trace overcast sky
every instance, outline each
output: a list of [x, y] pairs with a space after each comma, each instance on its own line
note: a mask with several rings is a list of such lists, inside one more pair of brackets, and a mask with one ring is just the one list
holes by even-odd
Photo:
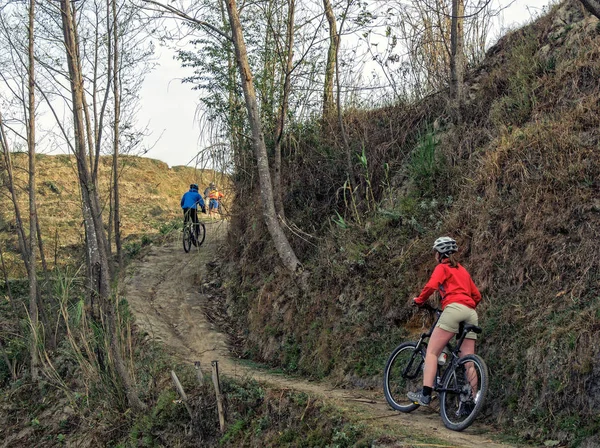
[[[139, 118], [142, 124], [147, 124], [152, 133], [146, 140], [146, 145], [155, 145], [145, 156], [164, 161], [171, 166], [188, 164], [205, 144], [200, 137], [200, 130], [195, 118], [198, 93], [192, 90], [190, 84], [182, 84], [180, 79], [192, 73], [190, 69], [182, 69], [178, 61], [173, 59], [174, 54], [172, 50], [165, 48], [157, 48], [157, 55], [159, 64], [153, 72], [146, 77], [141, 93], [141, 107]], [[539, 13], [541, 9], [549, 4], [551, 0], [500, 0], [501, 4], [510, 5], [503, 13], [504, 28], [514, 28], [529, 21], [532, 15]]]

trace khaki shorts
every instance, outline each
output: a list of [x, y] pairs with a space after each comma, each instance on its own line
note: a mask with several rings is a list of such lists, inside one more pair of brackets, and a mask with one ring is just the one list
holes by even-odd
[[[455, 333], [459, 333], [459, 324], [462, 322], [478, 326], [478, 317], [475, 310], [464, 305], [456, 303], [452, 303], [446, 306], [436, 326], [444, 330]], [[467, 339], [477, 339], [477, 335], [473, 332], [469, 332], [466, 336]]]

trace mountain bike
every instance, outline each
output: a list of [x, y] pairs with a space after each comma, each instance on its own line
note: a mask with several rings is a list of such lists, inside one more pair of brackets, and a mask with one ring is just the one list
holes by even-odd
[[193, 245], [197, 247], [201, 246], [205, 240], [206, 232], [206, 228], [203, 222], [198, 222], [196, 225], [190, 217], [186, 217], [184, 221], [183, 234], [183, 247], [185, 252], [188, 253]]
[[[448, 343], [438, 360], [436, 380], [433, 390], [438, 393], [441, 417], [446, 427], [452, 430], [461, 431], [471, 425], [483, 407], [489, 385], [488, 369], [483, 359], [475, 354], [460, 357], [460, 348], [468, 332], [481, 333], [481, 328], [473, 325], [461, 325], [455, 345]], [[388, 359], [384, 372], [384, 393], [387, 401], [393, 409], [408, 413], [420, 407], [407, 397], [407, 392], [421, 390], [427, 342], [431, 336], [442, 311], [426, 304], [422, 307], [435, 315], [434, 322], [427, 333], [423, 333], [418, 341], [406, 342], [396, 347]]]

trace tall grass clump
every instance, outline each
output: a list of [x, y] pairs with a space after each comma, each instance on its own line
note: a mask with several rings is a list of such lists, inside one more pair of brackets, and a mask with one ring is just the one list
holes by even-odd
[[539, 64], [536, 55], [539, 46], [538, 37], [533, 29], [517, 30], [512, 48], [503, 65], [505, 72], [499, 75], [503, 78], [500, 84], [505, 86], [503, 94], [492, 102], [490, 113], [490, 120], [496, 125], [520, 125], [529, 120], [536, 101], [535, 86]]
[[[66, 395], [73, 406], [78, 406], [73, 392], [81, 388], [96, 397], [116, 411], [127, 409], [124, 392], [110, 354], [110, 342], [111, 336], [108, 332], [104, 310], [101, 305], [92, 303], [88, 305], [83, 297], [85, 279], [80, 276], [80, 270], [75, 271], [58, 269], [55, 271], [53, 296], [56, 302], [56, 322], [52, 330], [58, 333], [58, 350], [61, 355], [58, 359], [46, 349], [43, 340], [38, 346], [43, 366], [42, 371], [48, 381]], [[122, 303], [115, 307], [118, 326], [118, 337], [123, 359], [132, 359], [131, 323], [132, 317]], [[73, 388], [73, 374], [77, 379], [77, 386]]]
[[446, 174], [446, 160], [442, 152], [439, 151], [439, 141], [433, 130], [426, 130], [424, 134], [420, 135], [418, 142], [410, 157], [410, 161], [408, 165], [410, 176], [414, 183], [416, 188], [416, 195], [423, 197], [429, 197], [434, 195], [436, 186], [440, 177]]

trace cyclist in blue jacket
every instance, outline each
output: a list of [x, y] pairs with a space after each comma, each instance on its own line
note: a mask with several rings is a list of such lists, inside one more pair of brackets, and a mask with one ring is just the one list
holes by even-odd
[[205, 205], [204, 201], [202, 197], [198, 191], [198, 185], [194, 183], [190, 185], [189, 191], [184, 194], [181, 199], [181, 206], [183, 210], [184, 216], [184, 226], [188, 223], [190, 218], [195, 225], [195, 235], [197, 238], [199, 230], [197, 211], [197, 207], [199, 204], [204, 214], [205, 212]]

